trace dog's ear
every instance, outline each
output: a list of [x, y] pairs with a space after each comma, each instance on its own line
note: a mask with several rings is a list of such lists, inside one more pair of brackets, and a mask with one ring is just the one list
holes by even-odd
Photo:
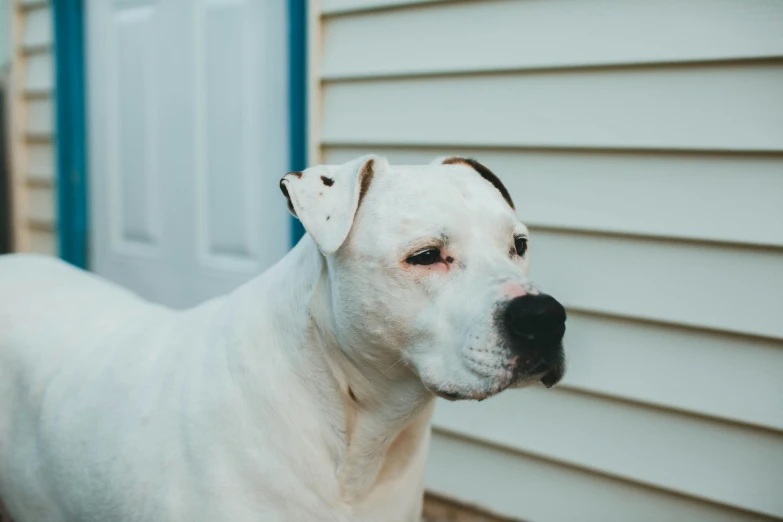
[[288, 173], [280, 180], [280, 188], [287, 199], [290, 212], [299, 219], [324, 255], [330, 255], [337, 251], [349, 234], [358, 208], [372, 181], [375, 174], [389, 168], [387, 159], [377, 156], [366, 156], [340, 166], [316, 166], [301, 172]]
[[500, 193], [511, 208], [515, 210], [515, 206], [511, 197], [508, 191], [500, 179], [491, 171], [485, 166], [480, 163], [475, 159], [456, 156], [451, 157], [444, 157], [436, 158], [430, 165], [442, 164], [443, 165], [463, 165], [471, 168], [487, 181], [491, 183]]

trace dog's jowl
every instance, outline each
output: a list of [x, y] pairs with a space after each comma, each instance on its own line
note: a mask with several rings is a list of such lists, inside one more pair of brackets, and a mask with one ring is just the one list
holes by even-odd
[[423, 474], [429, 443], [429, 421], [438, 395], [449, 400], [482, 400], [507, 389], [537, 384], [553, 387], [564, 375], [563, 340], [566, 314], [559, 302], [535, 286], [527, 276], [536, 241], [518, 219], [512, 198], [496, 174], [474, 159], [445, 158], [424, 166], [393, 167], [383, 158], [371, 155], [340, 166], [319, 166], [284, 176], [280, 183], [289, 210], [300, 220], [308, 233], [277, 265], [229, 294], [187, 311], [175, 311], [150, 303], [102, 279], [52, 259], [27, 255], [0, 257], [0, 499], [15, 522], [118, 521], [419, 521], [422, 503]]

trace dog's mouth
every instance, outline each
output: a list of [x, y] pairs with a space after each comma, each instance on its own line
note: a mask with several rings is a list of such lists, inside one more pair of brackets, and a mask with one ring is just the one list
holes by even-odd
[[512, 378], [494, 384], [483, 389], [465, 390], [465, 391], [441, 388], [432, 388], [431, 390], [436, 396], [450, 401], [473, 400], [481, 401], [497, 394], [509, 388], [520, 388], [540, 382], [547, 388], [553, 388], [563, 377], [565, 370], [564, 364], [560, 363], [549, 365], [542, 363], [524, 372], [515, 372]]
[[434, 394], [439, 397], [450, 401], [465, 400], [469, 398], [464, 395], [459, 393], [453, 392], [448, 392], [441, 390], [433, 390]]
[[543, 376], [539, 381], [547, 388], [551, 388], [557, 384], [561, 381], [564, 375], [565, 371], [565, 366], [562, 362], [552, 366]]
[[[561, 360], [550, 364], [546, 363], [542, 360], [534, 367], [526, 372], [528, 375], [533, 376], [532, 380], [542, 383], [546, 388], [551, 388], [562, 380], [565, 372], [565, 366]], [[524, 381], [526, 377], [522, 377], [520, 380]]]
[[460, 392], [446, 391], [438, 389], [433, 391], [434, 395], [452, 402], [456, 401], [473, 400], [480, 401], [493, 396], [513, 386], [514, 385], [513, 381], [485, 389]]

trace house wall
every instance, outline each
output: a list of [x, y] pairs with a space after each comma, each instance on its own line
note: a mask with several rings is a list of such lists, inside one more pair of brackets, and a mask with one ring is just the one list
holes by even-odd
[[531, 226], [532, 278], [567, 305], [569, 372], [560, 388], [508, 391], [482, 404], [440, 403], [437, 410], [426, 486], [432, 491], [529, 521], [760, 520], [783, 517], [783, 181], [783, 3], [775, 0], [608, 0], [596, 3], [565, 0], [481, 1], [320, 0], [311, 2], [311, 160], [336, 163], [370, 151], [386, 155], [394, 162], [421, 163], [441, 155], [473, 155], [501, 176], [517, 204], [521, 218]]
[[11, 113], [11, 160], [14, 251], [35, 252], [54, 255], [57, 251], [54, 153], [55, 149], [52, 10], [49, 2], [42, 0], [11, 0], [11, 53], [12, 57], [10, 105]]

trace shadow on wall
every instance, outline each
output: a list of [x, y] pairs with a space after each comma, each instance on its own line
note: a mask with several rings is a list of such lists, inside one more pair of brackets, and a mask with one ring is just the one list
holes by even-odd
[[9, 157], [7, 149], [7, 139], [8, 141], [6, 110], [6, 83], [0, 77], [0, 254], [9, 253], [12, 247], [11, 240], [11, 188], [10, 165]]

